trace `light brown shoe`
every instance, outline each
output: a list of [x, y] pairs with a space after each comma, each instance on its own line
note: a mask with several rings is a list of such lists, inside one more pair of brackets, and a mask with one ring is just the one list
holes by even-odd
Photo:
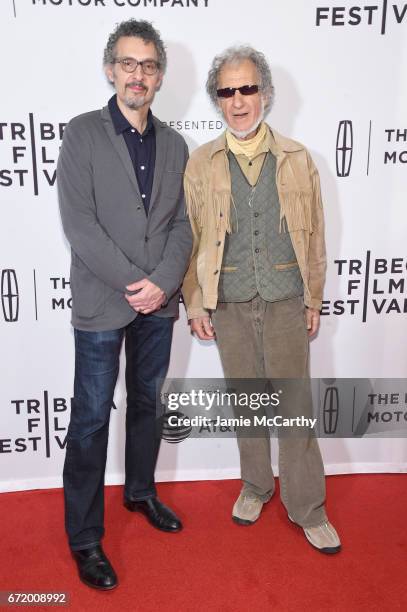
[[246, 526], [251, 525], [258, 520], [261, 513], [264, 502], [260, 498], [253, 494], [241, 492], [237, 500], [234, 505], [232, 512], [232, 520], [238, 524]]
[[[324, 554], [335, 554], [341, 550], [341, 543], [338, 535], [332, 524], [328, 521], [327, 521], [318, 526], [309, 528], [302, 528], [307, 539], [312, 546]], [[294, 523], [296, 522], [288, 515], [289, 520]]]
[[341, 543], [338, 535], [335, 529], [329, 521], [328, 521], [318, 526], [309, 528], [304, 528], [304, 532], [307, 539], [311, 545], [321, 552], [327, 554], [335, 554], [341, 550]]

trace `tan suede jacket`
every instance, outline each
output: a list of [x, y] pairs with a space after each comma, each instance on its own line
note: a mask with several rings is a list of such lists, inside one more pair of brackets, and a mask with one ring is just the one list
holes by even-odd
[[[194, 241], [190, 264], [183, 282], [182, 291], [189, 319], [205, 316], [217, 307], [219, 274], [221, 269], [226, 232], [230, 233], [231, 182], [225, 133], [222, 133], [217, 139], [199, 147], [191, 156], [187, 164], [184, 181], [187, 208], [192, 228]], [[326, 269], [326, 258], [324, 234], [324, 224], [319, 175], [309, 153], [303, 145], [282, 136], [270, 128], [272, 137], [270, 149], [276, 157], [276, 181], [280, 204], [280, 231], [289, 231], [304, 284], [304, 301], [306, 306], [321, 309]]]

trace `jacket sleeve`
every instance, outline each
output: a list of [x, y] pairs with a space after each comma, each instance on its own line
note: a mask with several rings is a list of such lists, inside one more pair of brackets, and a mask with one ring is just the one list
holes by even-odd
[[114, 290], [125, 293], [127, 285], [140, 280], [147, 276], [145, 272], [131, 262], [106, 232], [98, 220], [93, 185], [92, 158], [92, 149], [87, 131], [81, 122], [74, 119], [66, 127], [57, 167], [57, 179], [60, 211], [65, 234], [74, 252], [81, 260], [97, 277]]
[[202, 221], [201, 217], [204, 203], [203, 202], [202, 190], [197, 182], [189, 174], [189, 163], [187, 167], [184, 182], [184, 186], [187, 209], [193, 237], [193, 243], [191, 256], [189, 264], [184, 280], [182, 288], [182, 292], [189, 320], [203, 316], [209, 316], [209, 312], [203, 306], [203, 297], [202, 290], [199, 284], [197, 274], [197, 262], [201, 236]]
[[[162, 259], [153, 272], [148, 276], [149, 280], [161, 288], [165, 293], [168, 299], [178, 290], [182, 283], [187, 267], [192, 245], [192, 237], [190, 225], [185, 210], [185, 200], [183, 187], [181, 186], [177, 204], [176, 213], [170, 223], [168, 238], [163, 252]], [[185, 167], [188, 157], [187, 143], [183, 142], [183, 167]]]
[[310, 155], [308, 153], [308, 163], [310, 172], [312, 187], [311, 216], [312, 214], [312, 233], [310, 234], [309, 251], [309, 258], [308, 262], [309, 266], [309, 287], [310, 295], [306, 303], [308, 307], [320, 310], [322, 306], [323, 290], [325, 282], [327, 265], [325, 241], [325, 227], [319, 173]]

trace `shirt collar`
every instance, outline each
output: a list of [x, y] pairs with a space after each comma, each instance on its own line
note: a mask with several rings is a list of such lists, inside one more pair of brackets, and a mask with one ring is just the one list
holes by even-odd
[[[138, 134], [138, 131], [134, 128], [123, 114], [120, 109], [117, 102], [117, 97], [115, 93], [108, 102], [108, 106], [116, 134], [120, 134], [128, 130], [135, 130]], [[146, 127], [142, 135], [145, 136], [153, 129], [153, 116], [150, 108], [148, 111]]]

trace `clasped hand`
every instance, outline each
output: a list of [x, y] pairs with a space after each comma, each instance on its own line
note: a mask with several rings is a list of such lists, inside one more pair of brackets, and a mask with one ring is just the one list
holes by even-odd
[[126, 293], [125, 297], [130, 306], [137, 312], [144, 314], [149, 314], [161, 308], [166, 299], [166, 294], [159, 287], [146, 278], [125, 287], [127, 290], [133, 292], [138, 292], [131, 295]]

